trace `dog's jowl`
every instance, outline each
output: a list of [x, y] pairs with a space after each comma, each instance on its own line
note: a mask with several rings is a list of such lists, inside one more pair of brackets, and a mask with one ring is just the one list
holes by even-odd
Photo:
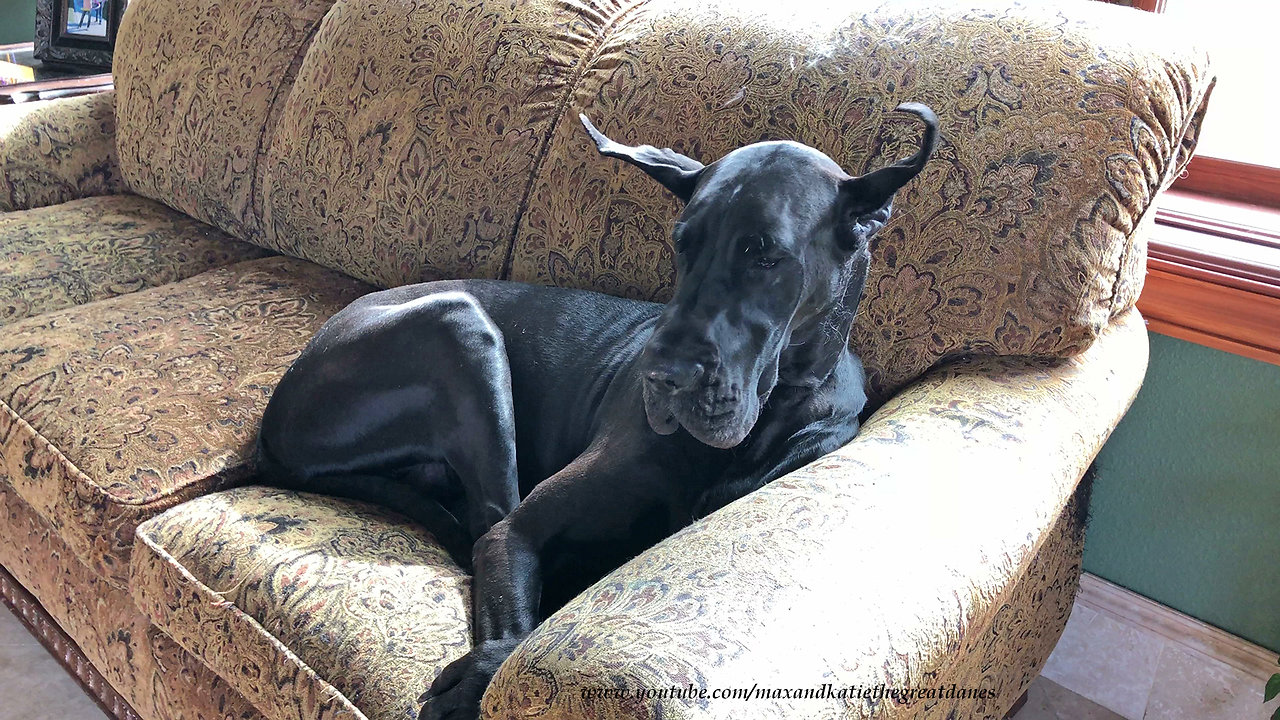
[[937, 143], [937, 119], [927, 107], [908, 103], [898, 108], [925, 121], [922, 145], [913, 156], [863, 176], [851, 177], [825, 154], [796, 142], [765, 142], [742, 147], [707, 165], [670, 150], [614, 143], [581, 118], [601, 154], [634, 164], [686, 203], [673, 234], [678, 273], [673, 299], [664, 306], [582, 291], [482, 280], [443, 281], [402, 287], [366, 295], [329, 319], [282, 379], [264, 412], [256, 464], [265, 483], [381, 503], [425, 525], [455, 558], [473, 569], [473, 650], [447, 667], [424, 694], [421, 718], [477, 717], [480, 696], [503, 659], [540, 621], [591, 582], [683, 525], [848, 442], [856, 434], [865, 400], [862, 363], [848, 348], [849, 332], [868, 271], [870, 238], [888, 219], [894, 194], [921, 170]]

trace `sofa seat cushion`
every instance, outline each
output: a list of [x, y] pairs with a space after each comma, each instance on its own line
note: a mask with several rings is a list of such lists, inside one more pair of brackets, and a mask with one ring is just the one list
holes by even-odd
[[446, 664], [469, 650], [469, 579], [421, 527], [375, 506], [271, 488], [242, 487], [201, 497], [174, 508], [138, 526], [130, 587], [138, 607], [176, 641], [218, 673], [268, 717], [310, 719], [356, 714], [375, 719], [417, 717], [417, 698]]
[[155, 202], [133, 195], [112, 195], [75, 200], [59, 205], [0, 214], [0, 325], [42, 313], [181, 280], [221, 265], [267, 256], [269, 252], [237, 240], [216, 229]]
[[82, 560], [109, 581], [124, 586], [127, 575], [127, 558], [136, 524], [182, 501], [234, 484], [246, 475], [243, 461], [251, 450], [259, 417], [278, 378], [326, 318], [369, 289], [356, 281], [305, 261], [274, 257], [219, 268], [176, 283], [45, 314], [8, 325], [0, 337], [0, 470], [22, 499], [41, 512]]

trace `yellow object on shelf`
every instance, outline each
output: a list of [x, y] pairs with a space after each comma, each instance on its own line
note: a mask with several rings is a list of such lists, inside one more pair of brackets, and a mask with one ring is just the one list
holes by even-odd
[[0, 60], [0, 85], [7, 85], [33, 81], [34, 79], [34, 69], [27, 66]]

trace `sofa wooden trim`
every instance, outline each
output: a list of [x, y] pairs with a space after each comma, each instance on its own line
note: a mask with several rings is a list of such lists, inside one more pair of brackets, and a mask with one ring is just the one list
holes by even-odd
[[0, 565], [0, 599], [22, 622], [33, 635], [82, 687], [107, 715], [122, 720], [142, 720], [126, 700], [110, 685], [84, 654], [76, 643], [56, 622], [39, 601], [22, 587], [4, 568]]

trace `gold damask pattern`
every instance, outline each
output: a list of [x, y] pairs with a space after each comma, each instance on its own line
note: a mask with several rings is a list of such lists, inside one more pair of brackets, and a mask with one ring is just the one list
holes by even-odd
[[115, 150], [115, 93], [108, 92], [67, 99], [0, 106], [0, 212], [46, 206], [84, 197], [122, 192], [124, 188]]
[[342, 271], [382, 287], [450, 277], [499, 277], [511, 242], [518, 213], [552, 122], [558, 117], [580, 63], [608, 15], [553, 0], [515, 0], [501, 3], [482, 0], [338, 0], [319, 29], [284, 110], [266, 168], [266, 245]]
[[117, 145], [120, 165], [130, 191], [159, 201], [246, 240], [257, 231], [260, 215], [261, 162], [274, 132], [277, 117], [313, 33], [333, 0], [225, 0], [195, 4], [165, 0], [136, 0], [128, 6], [117, 39], [113, 72], [117, 98]]
[[128, 556], [137, 524], [175, 504], [242, 481], [260, 416], [276, 382], [312, 335], [329, 316], [369, 289], [366, 285], [303, 261], [272, 257], [213, 270], [184, 281], [31, 318], [6, 326], [0, 344], [0, 469], [23, 499], [43, 514], [85, 563], [113, 584], [126, 584]]
[[1003, 720], [1009, 708], [1039, 675], [1067, 623], [1079, 585], [1084, 537], [1083, 516], [1078, 497], [1073, 496], [1043, 541], [1030, 564], [1016, 575], [1015, 584], [1006, 591], [984, 631], [968, 633], [959, 650], [937, 672], [937, 678], [946, 678], [958, 688], [985, 688], [997, 691], [984, 700], [950, 700], [909, 704], [896, 713], [905, 720], [950, 720], [954, 718], [985, 718]]
[[1136, 394], [1146, 367], [1146, 331], [1136, 311], [1128, 311], [1085, 352], [1071, 359], [985, 358], [945, 365], [907, 388], [871, 417], [857, 439], [838, 451], [697, 522], [609, 575], [538, 627], [499, 671], [483, 701], [490, 718], [624, 718], [735, 717], [733, 700], [583, 698], [583, 688], [763, 687], [956, 685], [992, 689], [997, 698], [984, 701], [924, 701], [905, 706], [869, 700], [848, 705], [838, 700], [761, 700], [750, 703], [752, 716], [823, 718], [999, 718], [1035, 675], [1066, 620], [1078, 566], [1078, 540], [1064, 543], [1061, 517], [1078, 480]]
[[900, 101], [924, 101], [942, 120], [943, 142], [935, 158], [897, 199], [893, 221], [874, 241], [871, 269], [852, 343], [864, 357], [874, 391], [883, 397], [946, 357], [962, 353], [1064, 356], [1083, 350], [1112, 317], [1130, 307], [1140, 288], [1145, 238], [1132, 235], [1156, 191], [1172, 180], [1193, 149], [1211, 80], [1204, 55], [1155, 18], [1100, 4], [1015, 3], [973, 5], [909, 1], [818, 4], [801, 10], [786, 3], [654, 0], [616, 18], [557, 124], [529, 199], [513, 252], [511, 279], [591, 289], [663, 301], [673, 285], [669, 232], [680, 205], [630, 165], [601, 159], [575, 119], [580, 110], [618, 142], [666, 145], [708, 163], [741, 144], [768, 139], [797, 139], [827, 152], [853, 174], [865, 172], [910, 154], [918, 143], [919, 122], [890, 112]]
[[[986, 701], [854, 706], [851, 717], [999, 717], [1034, 677], [1066, 620], [1079, 571], [1080, 530], [1068, 501], [1075, 483], [1135, 394], [1145, 367], [1146, 335], [1136, 311], [1129, 311], [1091, 349], [1071, 360], [982, 359], [950, 364], [914, 384], [878, 412], [855, 443], [696, 524], [607, 577], [542, 626], [504, 667], [485, 698], [491, 717], [681, 718], [693, 710], [673, 701], [583, 701], [582, 687], [805, 686], [824, 683], [900, 686], [954, 684], [995, 691]], [[252, 486], [210, 495], [181, 505], [141, 526], [131, 579], [135, 599], [151, 618], [274, 718], [340, 715], [339, 705], [323, 705], [328, 682], [368, 718], [412, 718], [415, 697], [439, 668], [467, 648], [467, 581], [420, 529], [386, 512], [360, 504]], [[752, 704], [753, 711], [784, 717], [849, 717], [844, 705], [809, 700]], [[733, 716], [734, 705], [705, 704], [712, 716]]]
[[148, 199], [132, 195], [109, 195], [75, 200], [58, 205], [0, 214], [0, 326], [31, 316], [181, 280], [215, 267], [268, 255], [263, 249], [235, 240], [216, 229]]
[[[273, 719], [311, 720], [358, 712], [373, 720], [416, 718], [416, 699], [446, 664], [469, 650], [469, 579], [425, 531], [401, 517], [369, 505], [262, 487], [246, 487], [202, 497], [170, 510], [138, 527], [139, 546], [133, 557], [131, 588], [140, 607], [173, 638], [203, 659]], [[331, 683], [341, 694], [320, 692]]]
[[261, 714], [223, 679], [174, 642], [135, 607], [127, 591], [112, 586], [78, 560], [53, 526], [16, 495], [4, 475], [0, 476], [0, 563], [22, 586], [32, 593], [111, 685], [146, 720], [260, 720]]
[[[708, 161], [747, 141], [784, 137], [815, 144], [855, 173], [880, 166], [913, 150], [919, 126], [887, 111], [903, 99], [937, 108], [946, 137], [934, 162], [899, 198], [895, 221], [875, 240], [872, 274], [854, 337], [882, 396], [956, 353], [1079, 355], [1071, 360], [980, 359], [943, 366], [889, 400], [850, 446], [696, 524], [603, 580], [540, 628], [504, 667], [484, 700], [494, 718], [734, 716], [736, 706], [581, 697], [581, 687], [876, 685], [953, 683], [997, 691], [984, 703], [753, 704], [753, 713], [798, 717], [997, 717], [1036, 672], [1063, 623], [1078, 569], [1079, 544], [1064, 508], [1075, 482], [1139, 386], [1147, 349], [1136, 312], [1151, 198], [1188, 160], [1212, 80], [1203, 56], [1152, 18], [1101, 7], [1032, 3], [937, 7], [923, 0], [835, 2], [809, 10], [730, 0], [340, 0], [322, 23], [331, 0], [229, 0], [192, 8], [165, 0], [134, 0], [117, 46], [116, 93], [45, 106], [26, 119], [0, 111], [0, 204], [35, 205], [131, 189], [249, 240], [385, 285], [441, 276], [502, 276], [661, 300], [671, 289], [670, 223], [680, 208], [633, 168], [599, 158], [573, 119], [582, 108], [620, 142], [665, 144]], [[259, 415], [279, 375], [325, 318], [369, 288], [306, 262], [276, 257], [217, 269], [187, 280], [9, 323], [0, 338], [0, 497], [6, 514], [0, 560], [43, 600], [148, 717], [252, 717], [313, 718], [412, 717], [416, 695], [445, 662], [466, 648], [466, 582], [420, 531], [376, 509], [266, 489], [207, 494], [240, 483]], [[132, 581], [135, 601], [181, 643], [149, 624], [120, 588]], [[131, 554], [138, 523], [190, 499], [143, 530], [139, 552]]]

